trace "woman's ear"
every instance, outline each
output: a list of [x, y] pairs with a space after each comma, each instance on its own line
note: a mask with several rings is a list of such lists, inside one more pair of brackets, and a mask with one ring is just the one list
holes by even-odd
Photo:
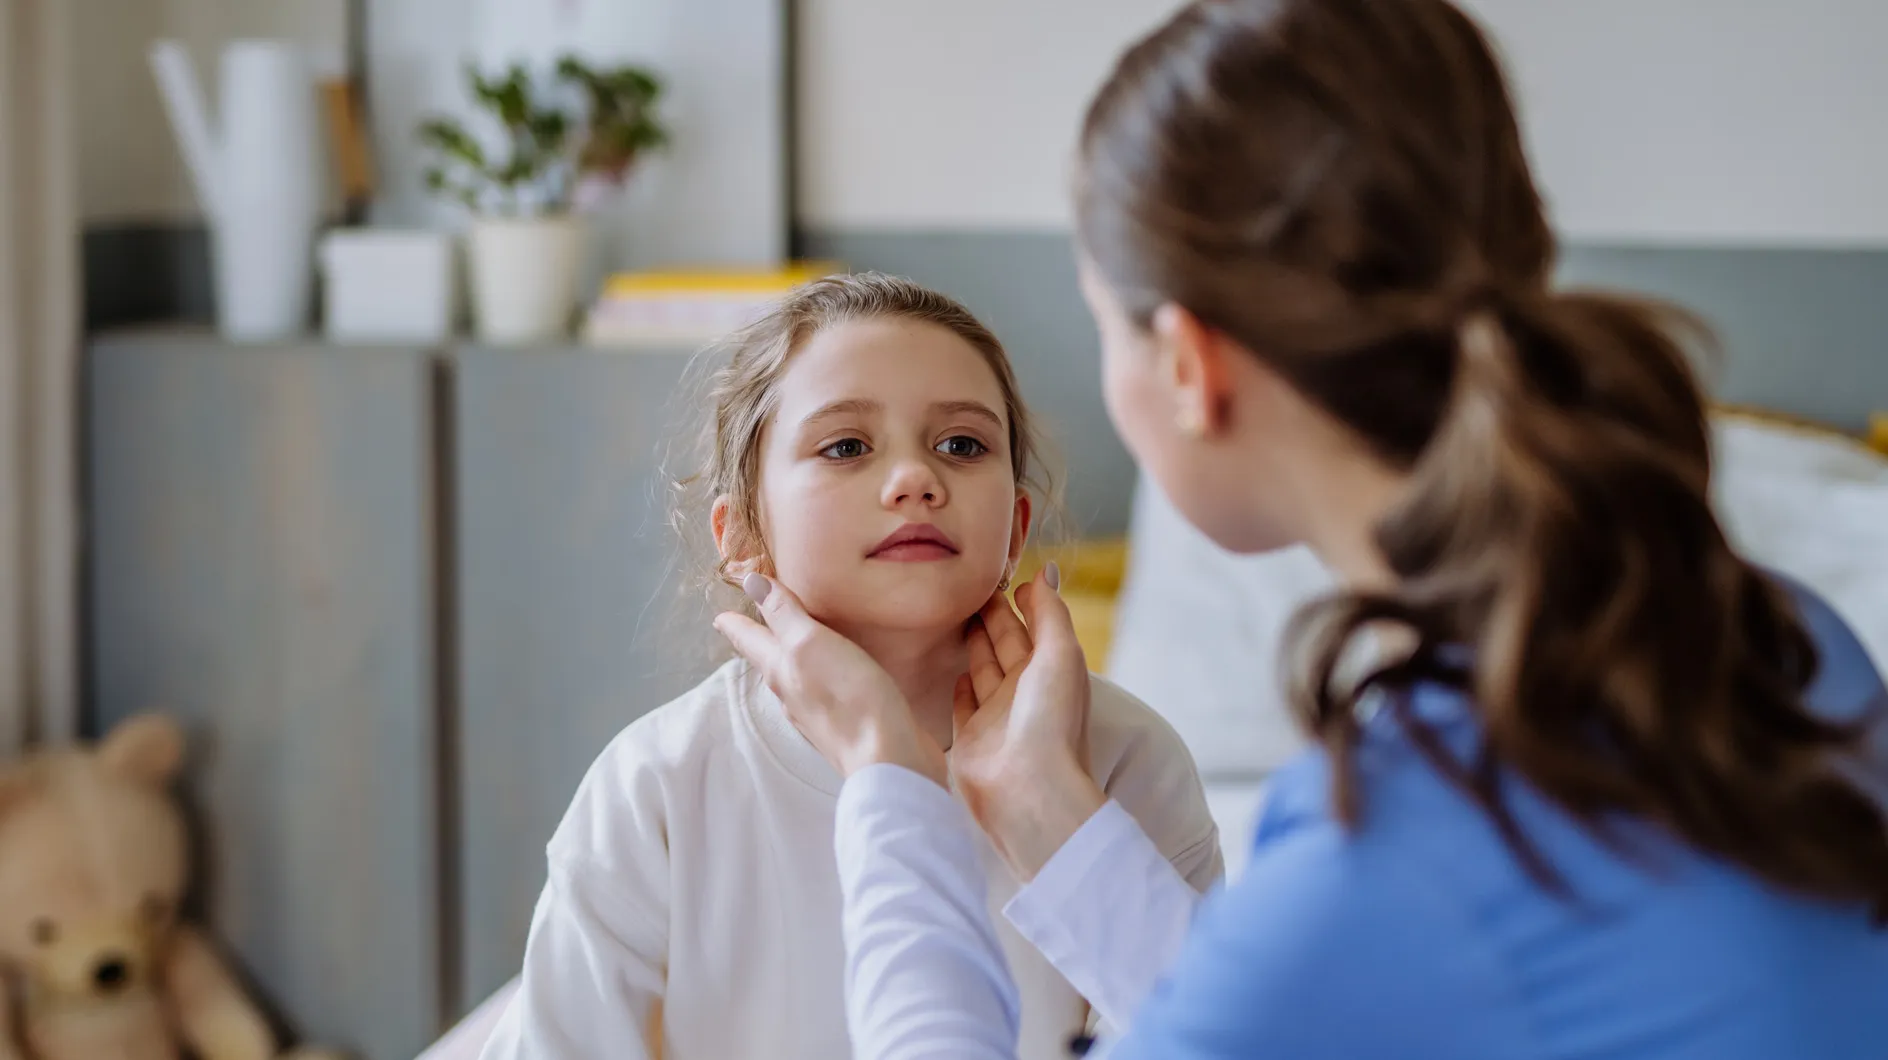
[[1197, 437], [1221, 432], [1228, 424], [1232, 407], [1230, 357], [1238, 355], [1231, 342], [1179, 304], [1169, 302], [1156, 309], [1150, 327], [1173, 399], [1176, 425], [1183, 433]]

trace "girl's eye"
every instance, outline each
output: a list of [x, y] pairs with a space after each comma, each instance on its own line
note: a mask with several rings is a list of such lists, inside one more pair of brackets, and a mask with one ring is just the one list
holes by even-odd
[[855, 438], [846, 438], [833, 443], [820, 451], [820, 455], [827, 458], [843, 460], [854, 459], [865, 455], [867, 449], [864, 442]]
[[989, 448], [975, 437], [959, 435], [948, 438], [937, 446], [937, 451], [954, 458], [968, 459], [983, 455]]

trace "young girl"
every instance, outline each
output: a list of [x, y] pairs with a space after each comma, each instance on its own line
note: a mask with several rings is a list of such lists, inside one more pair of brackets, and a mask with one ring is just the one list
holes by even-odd
[[[594, 763], [548, 848], [549, 878], [534, 917], [518, 993], [490, 1039], [485, 1060], [663, 1057], [667, 1060], [830, 1060], [850, 1055], [843, 990], [844, 954], [832, 823], [842, 778], [799, 733], [744, 661], [726, 664], [690, 693], [631, 724]], [[949, 747], [954, 686], [966, 669], [965, 625], [1009, 582], [1031, 522], [1032, 431], [1000, 342], [963, 307], [941, 295], [882, 275], [823, 279], [798, 291], [737, 341], [731, 362], [716, 375], [707, 463], [697, 482], [713, 500], [697, 532], [713, 534], [717, 580], [731, 585], [758, 571], [793, 592], [813, 615], [860, 646], [898, 682], [920, 727]], [[1172, 730], [1141, 702], [1095, 678], [1087, 750], [1092, 776], [1131, 813], [1195, 889], [1207, 889], [1222, 872], [1218, 840], [1192, 760]], [[1003, 938], [1006, 959], [1020, 986], [1023, 1056], [1059, 1059], [1088, 1019], [1085, 1001], [1013, 932]], [[1017, 889], [992, 850], [984, 853], [994, 905]]]

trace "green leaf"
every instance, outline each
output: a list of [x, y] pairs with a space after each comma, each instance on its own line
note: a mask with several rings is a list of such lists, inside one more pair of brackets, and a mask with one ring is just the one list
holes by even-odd
[[529, 131], [534, 140], [541, 146], [553, 150], [561, 147], [566, 137], [569, 125], [568, 117], [561, 112], [551, 111], [532, 115], [529, 124]]

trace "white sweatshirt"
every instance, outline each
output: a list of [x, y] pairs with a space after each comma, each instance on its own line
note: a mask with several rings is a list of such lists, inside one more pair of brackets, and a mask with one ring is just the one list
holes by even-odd
[[[742, 662], [728, 663], [690, 693], [629, 725], [592, 765], [548, 848], [549, 878], [534, 915], [519, 990], [483, 1053], [484, 1060], [830, 1060], [849, 1056], [844, 993], [845, 954], [833, 829], [841, 778], [788, 721], [780, 705]], [[1222, 875], [1219, 841], [1193, 761], [1174, 731], [1154, 711], [1107, 681], [1094, 677], [1089, 737], [1093, 774], [1191, 884], [1203, 892]], [[1021, 1056], [1029, 1060], [1062, 1060], [1068, 1041], [1087, 1025], [1088, 1006], [1039, 953], [999, 919], [998, 932], [1022, 1002]], [[993, 910], [1006, 903], [1018, 887], [985, 840], [982, 851]]]

